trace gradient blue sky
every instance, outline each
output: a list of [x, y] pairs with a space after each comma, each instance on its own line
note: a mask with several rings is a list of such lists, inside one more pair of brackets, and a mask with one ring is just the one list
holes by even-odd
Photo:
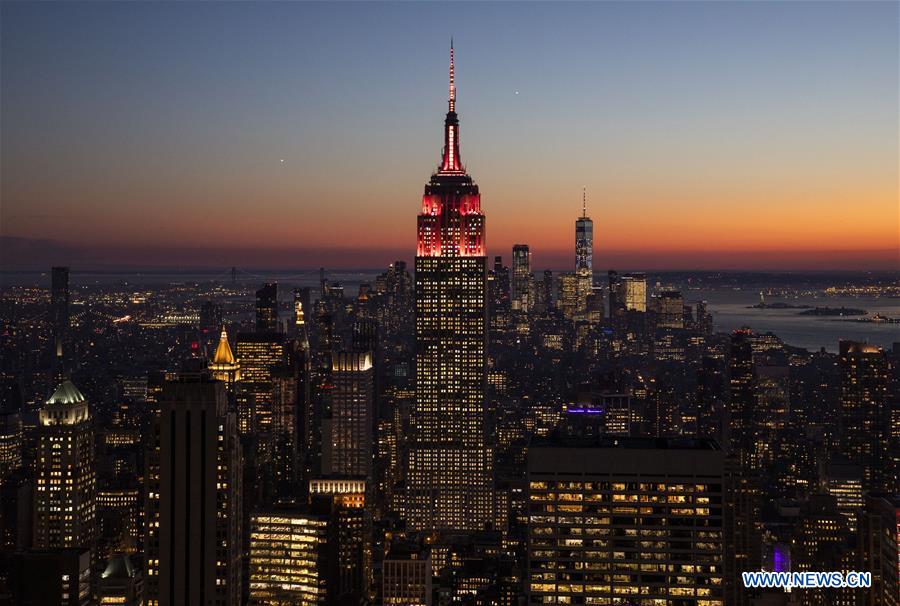
[[573, 221], [586, 185], [596, 234], [597, 268], [898, 268], [898, 4], [894, 2], [447, 3], [3, 3], [0, 7], [0, 220], [5, 270], [60, 261], [77, 265], [279, 266], [375, 266], [414, 255], [415, 220], [424, 183], [438, 162], [446, 100], [447, 41], [456, 39], [462, 157], [482, 189], [490, 253], [508, 255], [514, 241], [530, 243], [537, 267], [564, 267], [573, 260]]

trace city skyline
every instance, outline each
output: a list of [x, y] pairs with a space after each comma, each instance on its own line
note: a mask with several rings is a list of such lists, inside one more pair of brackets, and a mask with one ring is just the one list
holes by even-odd
[[[493, 214], [487, 254], [509, 258], [513, 243], [529, 243], [536, 268], [571, 268], [571, 220], [580, 214], [582, 187], [587, 189], [588, 211], [595, 222], [595, 269], [897, 269], [897, 203], [897, 4], [752, 4], [524, 5], [512, 15], [492, 5], [454, 6], [457, 18], [424, 34], [416, 26], [444, 10], [433, 6], [367, 5], [357, 8], [385, 27], [366, 28], [367, 19], [337, 27], [350, 8], [318, 5], [136, 6], [77, 4], [49, 7], [4, 3], [3, 14], [2, 257], [2, 270], [33, 269], [64, 261], [79, 268], [363, 267], [413, 257], [408, 212], [418, 174], [436, 169], [438, 159], [429, 136], [438, 124], [431, 109], [447, 86], [437, 81], [451, 34], [462, 69], [460, 113], [465, 119], [466, 169], [485, 187]], [[191, 38], [198, 19], [216, 24]], [[171, 43], [160, 47], [154, 38], [164, 26]], [[555, 25], [577, 23], [565, 37]], [[293, 24], [301, 24], [305, 35], [289, 35]]]
[[2, 158], [0, 268], [0, 606], [185, 606], [535, 606], [549, 604], [647, 606], [900, 606], [900, 284], [892, 217], [897, 181], [895, 83], [898, 4], [716, 3], [429, 3], [5, 3], [0, 3]]

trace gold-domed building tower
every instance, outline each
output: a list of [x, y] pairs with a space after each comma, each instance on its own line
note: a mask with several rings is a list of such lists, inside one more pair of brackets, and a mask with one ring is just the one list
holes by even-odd
[[240, 379], [240, 365], [234, 355], [230, 346], [226, 329], [223, 327], [221, 333], [219, 342], [212, 360], [209, 364], [209, 369], [212, 373], [215, 379], [225, 382], [229, 390], [233, 387], [233, 383]]

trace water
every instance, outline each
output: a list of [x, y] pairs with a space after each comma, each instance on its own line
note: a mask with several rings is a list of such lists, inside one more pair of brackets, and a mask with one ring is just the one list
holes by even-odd
[[[758, 309], [749, 307], [759, 302], [758, 282], [739, 290], [732, 285], [741, 280], [741, 275], [724, 275], [728, 278], [713, 286], [708, 279], [701, 288], [680, 284], [686, 301], [707, 300], [717, 331], [728, 331], [747, 326], [758, 332], [773, 332], [790, 345], [815, 350], [822, 348], [836, 353], [840, 339], [864, 340], [888, 348], [895, 342], [900, 342], [900, 324], [857, 322], [836, 317], [802, 316], [799, 309]], [[71, 280], [74, 289], [80, 286], [126, 285], [145, 286], [179, 283], [212, 282], [230, 283], [231, 271], [205, 272], [147, 272], [73, 273]], [[877, 314], [892, 318], [900, 318], [900, 297], [850, 296], [828, 296], [810, 287], [810, 276], [797, 276], [797, 283], [804, 294], [789, 298], [767, 297], [767, 303], [783, 302], [795, 305], [862, 308], [870, 316]], [[314, 299], [318, 294], [319, 270], [251, 271], [237, 270], [237, 281], [240, 285], [255, 287], [265, 281], [279, 281], [281, 297], [287, 299], [291, 290], [297, 287], [311, 287]], [[372, 283], [382, 270], [359, 270], [327, 271], [329, 282], [343, 284], [346, 297], [355, 296], [361, 283]], [[49, 272], [2, 272], [0, 276], [0, 287], [23, 286], [49, 286]], [[829, 282], [820, 275], [811, 278], [823, 285]], [[868, 283], [865, 275], [858, 275], [858, 283]], [[777, 277], [780, 286], [785, 286], [785, 276]], [[656, 277], [648, 276], [648, 285], [656, 283]], [[668, 280], [677, 284], [683, 281], [684, 273], [676, 280]], [[760, 280], [758, 274], [750, 279]]]
[[[748, 307], [759, 302], [758, 293], [744, 291], [714, 290], [700, 290], [685, 292], [686, 299], [707, 299], [717, 331], [731, 331], [746, 325], [758, 332], [773, 332], [787, 344], [812, 350], [823, 348], [830, 352], [838, 352], [838, 344], [841, 339], [866, 341], [888, 348], [895, 342], [900, 341], [900, 324], [855, 322], [851, 319], [828, 316], [800, 316], [801, 309], [757, 309]], [[768, 303], [781, 302], [797, 305], [806, 305], [824, 307], [852, 307], [866, 310], [869, 317], [878, 314], [892, 318], [900, 318], [900, 299], [883, 297], [804, 296], [793, 298], [767, 298]]]

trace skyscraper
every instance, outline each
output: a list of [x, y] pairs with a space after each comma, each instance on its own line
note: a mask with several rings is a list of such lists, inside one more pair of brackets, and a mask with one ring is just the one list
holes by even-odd
[[625, 309], [641, 312], [646, 312], [647, 306], [647, 300], [646, 275], [643, 273], [631, 273], [622, 275], [621, 280], [622, 288], [619, 295], [620, 300], [624, 302]]
[[148, 605], [173, 606], [177, 604], [220, 604], [224, 606], [239, 605], [241, 595], [241, 495], [242, 467], [235, 415], [228, 408], [224, 384], [204, 375], [186, 375], [165, 385], [160, 412], [147, 463], [147, 561]]
[[364, 477], [371, 481], [374, 449], [374, 371], [371, 351], [361, 352], [338, 352], [332, 358], [332, 395], [329, 444], [322, 449], [327, 453], [325, 473]]
[[756, 384], [757, 380], [751, 340], [752, 332], [748, 329], [742, 329], [732, 332], [729, 356], [729, 379], [730, 391], [729, 422], [730, 450], [738, 456], [745, 467], [755, 468], [755, 448], [754, 421], [757, 395]]
[[199, 313], [199, 327], [203, 333], [210, 333], [214, 335], [216, 330], [220, 329], [223, 324], [223, 314], [221, 305], [217, 304], [212, 301], [206, 301], [201, 306]]
[[860, 519], [860, 565], [858, 569], [872, 572], [872, 589], [859, 597], [857, 604], [868, 606], [900, 606], [900, 574], [898, 574], [898, 561], [900, 561], [900, 496], [876, 493], [867, 496], [863, 513]]
[[722, 502], [723, 454], [715, 442], [706, 440], [633, 438], [586, 436], [567, 438], [557, 437], [533, 443], [528, 452], [528, 543], [527, 604], [559, 603], [598, 604], [666, 604], [720, 606], [724, 603], [722, 593], [724, 542]]
[[279, 328], [277, 288], [277, 283], [271, 282], [263, 285], [260, 289], [256, 291], [256, 331], [261, 332], [277, 332]]
[[54, 344], [54, 354], [59, 373], [63, 364], [63, 357], [67, 352], [66, 341], [69, 325], [69, 306], [70, 302], [69, 279], [69, 267], [58, 266], [51, 269], [51, 313]]
[[96, 473], [94, 463], [94, 435], [86, 399], [68, 379], [60, 385], [39, 412], [39, 444], [36, 462], [36, 487], [34, 499], [34, 545], [35, 549], [91, 548], [96, 535], [95, 523], [96, 501]]
[[419, 606], [430, 606], [432, 602], [432, 572], [430, 555], [427, 548], [403, 543], [398, 543], [391, 546], [389, 553], [385, 557], [382, 574], [382, 603], [386, 605]]
[[240, 377], [235, 386], [237, 405], [239, 431], [242, 435], [251, 433], [262, 442], [264, 452], [271, 443], [266, 441], [270, 436], [274, 403], [274, 384], [271, 370], [286, 361], [286, 341], [282, 333], [268, 332], [238, 333], [236, 341], [237, 360], [240, 365]]
[[530, 310], [531, 306], [531, 284], [532, 278], [530, 250], [528, 244], [516, 244], [513, 248], [512, 259], [512, 291], [511, 295], [512, 301], [512, 310], [517, 311], [526, 312]]
[[583, 209], [582, 216], [575, 220], [575, 246], [576, 266], [575, 270], [578, 281], [578, 312], [583, 314], [586, 310], [587, 297], [593, 293], [593, 223], [586, 213], [586, 191], [583, 191]]
[[415, 263], [416, 343], [416, 396], [411, 418], [412, 432], [407, 481], [407, 521], [413, 529], [481, 529], [492, 517], [492, 454], [486, 441], [486, 353], [487, 344], [486, 265], [484, 234], [485, 219], [481, 209], [479, 189], [462, 165], [459, 150], [459, 123], [455, 109], [456, 98], [453, 51], [451, 44], [449, 109], [444, 124], [444, 146], [441, 164], [426, 186], [418, 222], [418, 245]]
[[578, 310], [579, 278], [576, 273], [568, 272], [560, 275], [558, 284], [559, 290], [557, 300], [558, 307], [566, 318], [570, 320], [573, 320]]
[[728, 601], [736, 605], [747, 604], [748, 594], [739, 581], [740, 572], [758, 569], [760, 552], [758, 525], [759, 521], [760, 491], [758, 486], [759, 464], [760, 459], [757, 450], [757, 376], [753, 348], [753, 333], [747, 328], [732, 332], [729, 355], [729, 373], [728, 448], [730, 456], [726, 463], [726, 473], [724, 506], [727, 521], [726, 570], [725, 588]]
[[880, 348], [869, 344], [851, 341], [840, 341], [840, 347], [842, 432], [841, 453], [850, 460], [859, 462], [863, 469], [863, 485], [866, 490], [894, 491], [896, 479], [891, 477], [887, 453], [890, 423], [888, 400], [891, 377], [888, 358]]
[[647, 312], [646, 273], [635, 273], [619, 274], [615, 271], [609, 270], [610, 317], [624, 316], [627, 311]]
[[328, 566], [329, 516], [325, 513], [311, 513], [305, 508], [282, 508], [253, 512], [250, 522], [250, 604], [257, 605], [282, 604], [325, 605], [328, 601]]
[[492, 329], [504, 328], [508, 323], [511, 306], [510, 289], [510, 273], [509, 268], [503, 265], [501, 256], [495, 256], [493, 267], [488, 276], [489, 308], [490, 320]]
[[306, 287], [293, 290], [294, 302], [293, 308], [294, 316], [293, 329], [292, 333], [299, 338], [308, 339], [308, 330], [307, 323], [310, 319], [308, 315], [311, 310], [310, 288]]
[[5, 478], [18, 469], [22, 467], [23, 461], [23, 426], [21, 417], [20, 404], [0, 399], [0, 484], [2, 484]]
[[656, 326], [658, 328], [680, 329], [684, 327], [684, 302], [682, 292], [672, 289], [666, 289], [658, 292], [651, 297], [651, 306], [652, 310], [655, 314]]

